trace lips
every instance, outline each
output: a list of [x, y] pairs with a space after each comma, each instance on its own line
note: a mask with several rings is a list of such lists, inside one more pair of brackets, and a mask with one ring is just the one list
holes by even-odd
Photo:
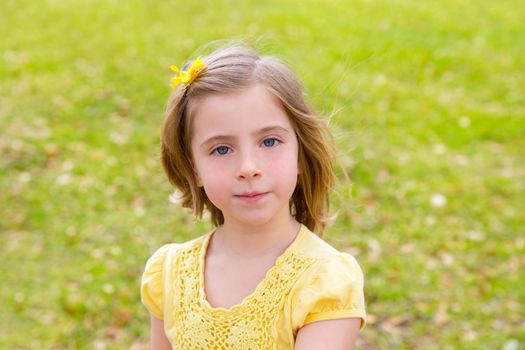
[[234, 196], [244, 201], [250, 202], [254, 202], [259, 200], [265, 197], [267, 193], [263, 192], [247, 192], [249, 193], [244, 193], [240, 195], [238, 195]]

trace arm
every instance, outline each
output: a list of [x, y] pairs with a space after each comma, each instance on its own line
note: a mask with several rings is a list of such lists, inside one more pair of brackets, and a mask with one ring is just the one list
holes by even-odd
[[171, 345], [166, 336], [164, 330], [164, 324], [163, 320], [161, 320], [150, 314], [151, 334], [151, 338], [150, 342], [151, 346], [151, 349], [156, 350], [172, 350]]
[[361, 318], [342, 318], [344, 319], [326, 320], [314, 322], [302, 327], [299, 331], [296, 338], [295, 350], [313, 350], [317, 349], [332, 350], [353, 350], [360, 327]]

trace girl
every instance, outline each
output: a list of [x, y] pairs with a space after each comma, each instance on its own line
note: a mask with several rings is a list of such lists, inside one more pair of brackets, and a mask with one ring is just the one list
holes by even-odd
[[330, 192], [335, 181], [333, 141], [324, 121], [310, 112], [304, 101], [300, 84], [290, 70], [273, 57], [260, 57], [247, 47], [229, 47], [187, 64], [182, 72], [175, 65], [174, 92], [169, 103], [162, 132], [161, 153], [163, 167], [171, 183], [181, 194], [181, 205], [191, 208], [197, 217], [208, 211], [215, 229], [189, 242], [162, 246], [148, 261], [142, 278], [141, 291], [142, 301], [151, 314], [151, 343], [153, 349], [292, 349], [351, 349], [359, 331], [365, 324], [362, 270], [351, 255], [339, 252], [313, 233], [322, 234], [327, 219]]

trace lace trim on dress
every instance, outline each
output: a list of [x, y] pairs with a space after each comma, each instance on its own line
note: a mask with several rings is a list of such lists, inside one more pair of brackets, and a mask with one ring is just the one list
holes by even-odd
[[276, 343], [277, 331], [275, 326], [278, 320], [280, 310], [298, 275], [313, 263], [314, 259], [304, 256], [300, 256], [287, 249], [277, 260], [274, 266], [269, 269], [265, 277], [258, 285], [253, 293], [245, 297], [243, 301], [230, 309], [220, 308], [212, 308], [205, 299], [202, 281], [202, 263], [201, 258], [210, 237], [209, 234], [206, 239], [195, 245], [178, 252], [178, 269], [173, 269], [171, 279], [176, 282], [173, 298], [172, 316], [175, 327], [175, 339], [172, 340], [176, 349], [275, 349]]

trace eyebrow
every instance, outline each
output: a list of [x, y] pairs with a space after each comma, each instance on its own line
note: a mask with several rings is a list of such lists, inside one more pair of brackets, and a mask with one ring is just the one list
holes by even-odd
[[[273, 131], [279, 131], [288, 133], [290, 131], [289, 130], [281, 126], [276, 125], [274, 126], [268, 126], [261, 129], [252, 133], [254, 136], [257, 135], [268, 132]], [[215, 141], [220, 141], [233, 139], [236, 137], [232, 135], [215, 135], [211, 137], [202, 142], [201, 147], [205, 147], [206, 145]]]

